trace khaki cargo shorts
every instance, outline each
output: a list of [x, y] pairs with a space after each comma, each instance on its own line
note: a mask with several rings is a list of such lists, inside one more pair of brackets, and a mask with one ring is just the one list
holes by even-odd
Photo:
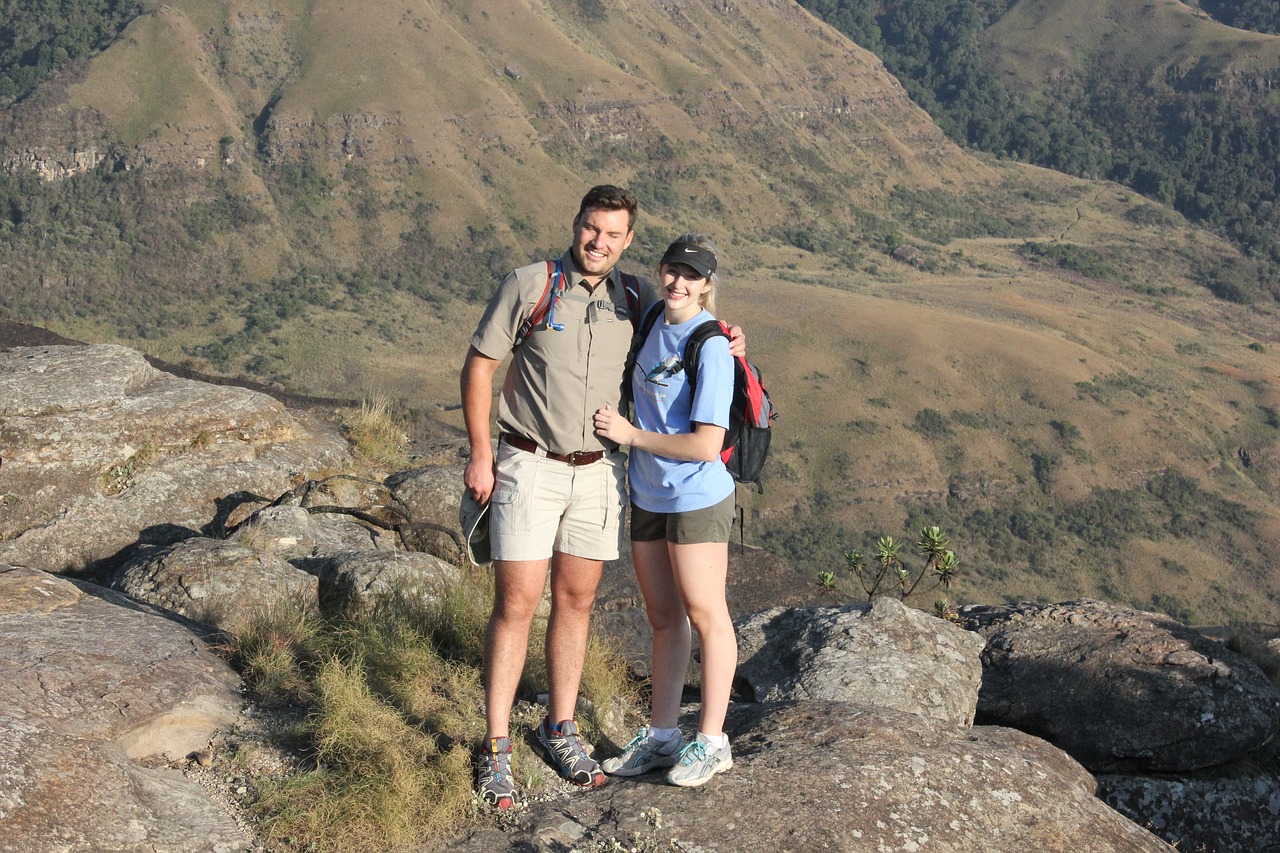
[[594, 560], [614, 560], [619, 556], [622, 539], [622, 520], [626, 498], [626, 455], [616, 451], [589, 465], [575, 466], [515, 448], [501, 442], [498, 449], [495, 486], [490, 501], [491, 554], [495, 561], [525, 561], [550, 559], [553, 551]]

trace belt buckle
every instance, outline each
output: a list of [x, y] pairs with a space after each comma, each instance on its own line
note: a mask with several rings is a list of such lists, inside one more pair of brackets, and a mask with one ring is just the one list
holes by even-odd
[[582, 457], [590, 456], [589, 452], [583, 451], [574, 451], [568, 455], [567, 460], [571, 466], [578, 466], [582, 464], [586, 464], [585, 462], [581, 461]]

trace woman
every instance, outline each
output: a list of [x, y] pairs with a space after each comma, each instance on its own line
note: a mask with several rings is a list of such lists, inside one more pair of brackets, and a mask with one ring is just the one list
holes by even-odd
[[[641, 346], [630, 377], [635, 405], [635, 425], [609, 407], [596, 411], [593, 424], [600, 435], [631, 448], [629, 467], [633, 559], [653, 633], [651, 656], [652, 706], [650, 726], [641, 729], [620, 755], [603, 763], [611, 775], [631, 776], [668, 766], [667, 781], [680, 786], [699, 786], [734, 763], [723, 725], [737, 662], [737, 644], [725, 596], [730, 528], [734, 515], [735, 483], [718, 457], [729, 421], [734, 369], [726, 337], [710, 337], [698, 357], [698, 374], [693, 388], [683, 370], [684, 343], [696, 328], [712, 318], [716, 286], [717, 249], [705, 236], [687, 233], [670, 245], [658, 268], [658, 292], [664, 313]], [[686, 744], [677, 726], [682, 691], [691, 653], [691, 626], [698, 631], [701, 653], [701, 711], [697, 736]]]

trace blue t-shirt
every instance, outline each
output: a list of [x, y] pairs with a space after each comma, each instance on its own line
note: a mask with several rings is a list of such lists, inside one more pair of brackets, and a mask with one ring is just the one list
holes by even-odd
[[[642, 430], [667, 434], [692, 433], [694, 421], [728, 428], [735, 370], [725, 337], [715, 336], [704, 342], [699, 358], [696, 396], [690, 391], [682, 360], [686, 341], [698, 326], [714, 317], [704, 309], [687, 322], [671, 326], [660, 316], [639, 352], [631, 379], [635, 404], [635, 425]], [[719, 458], [709, 462], [673, 460], [634, 448], [630, 451], [629, 472], [631, 501], [647, 511], [664, 513], [683, 512], [711, 507], [735, 492], [735, 483]]]

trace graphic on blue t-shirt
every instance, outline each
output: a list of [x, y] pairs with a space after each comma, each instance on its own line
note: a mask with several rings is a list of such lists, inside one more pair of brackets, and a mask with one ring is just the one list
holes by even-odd
[[666, 387], [666, 383], [659, 380], [672, 377], [684, 370], [683, 362], [676, 354], [670, 354], [646, 374], [646, 381]]

